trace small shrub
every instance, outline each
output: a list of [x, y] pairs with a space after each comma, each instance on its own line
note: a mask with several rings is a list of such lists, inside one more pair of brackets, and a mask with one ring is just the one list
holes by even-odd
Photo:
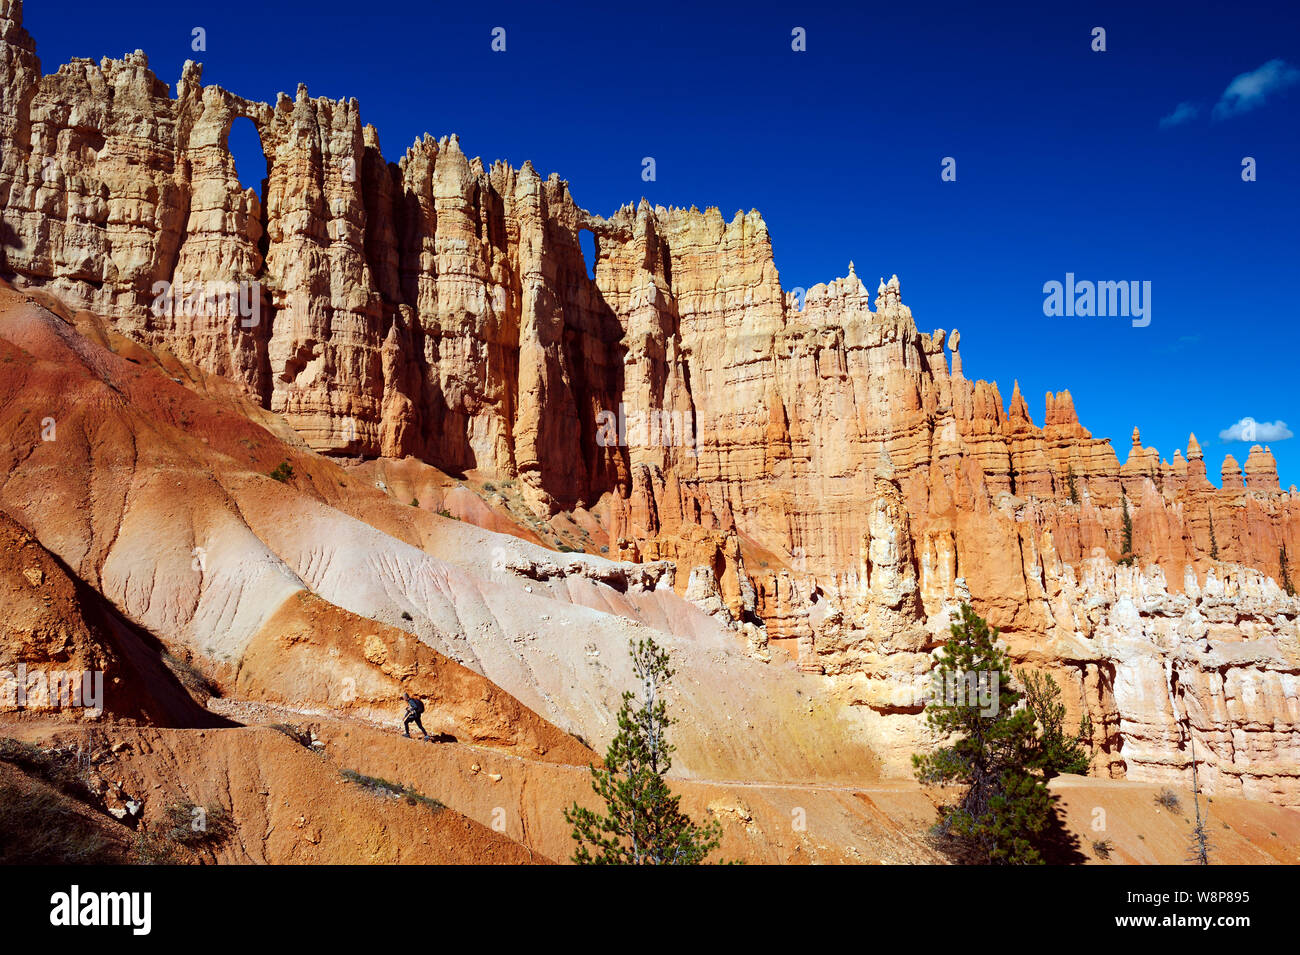
[[284, 460], [271, 471], [269, 476], [273, 479], [282, 483], [286, 483], [294, 477], [294, 470], [287, 460]]
[[125, 862], [125, 849], [107, 838], [92, 819], [77, 811], [73, 805], [37, 783], [25, 792], [6, 782], [0, 784], [0, 865], [110, 865]]
[[412, 615], [407, 611], [402, 611], [401, 615], [402, 619], [408, 621], [412, 621], [413, 619]]
[[47, 752], [36, 745], [12, 738], [0, 738], [0, 760], [12, 763], [26, 769], [31, 769], [45, 766], [49, 756]]
[[1102, 860], [1108, 860], [1113, 849], [1113, 843], [1108, 839], [1092, 841], [1092, 848], [1095, 855]]
[[418, 498], [413, 497], [411, 501], [411, 506], [417, 508], [420, 506], [419, 503]]
[[400, 798], [412, 805], [423, 805], [437, 813], [446, 808], [444, 804], [434, 798], [426, 796], [410, 787], [378, 777], [367, 776], [351, 769], [343, 769], [340, 774], [349, 781], [355, 783], [373, 794], [390, 798]]
[[160, 834], [151, 831], [139, 830], [132, 846], [131, 855], [131, 863], [138, 865], [176, 865], [182, 862], [175, 843], [170, 842]]
[[9, 738], [0, 738], [0, 760], [14, 765], [28, 775], [47, 783], [59, 791], [79, 801], [98, 807], [98, 800], [88, 783], [84, 769], [75, 753], [59, 750], [47, 750], [32, 744]]
[[163, 663], [183, 686], [202, 699], [213, 697], [221, 698], [220, 686], [188, 660], [164, 652], [161, 657]]
[[1180, 811], [1181, 807], [1179, 797], [1170, 788], [1163, 788], [1155, 797], [1155, 802], [1165, 808], [1171, 811]]
[[164, 812], [164, 826], [162, 838], [173, 843], [190, 848], [196, 848], [201, 846], [214, 847], [223, 843], [235, 832], [234, 822], [228, 810], [218, 804], [201, 807], [194, 803], [178, 803], [168, 806]]
[[442, 508], [437, 511], [438, 515], [446, 518], [454, 520], [458, 520], [458, 518], [454, 517], [448, 509]]
[[295, 742], [304, 747], [310, 748], [311, 739], [310, 734], [291, 724], [287, 723], [275, 723], [270, 727], [285, 735]]
[[340, 774], [349, 781], [353, 782], [374, 793], [383, 795], [398, 796], [405, 787], [391, 782], [380, 777], [373, 777], [365, 775], [351, 769], [343, 769]]

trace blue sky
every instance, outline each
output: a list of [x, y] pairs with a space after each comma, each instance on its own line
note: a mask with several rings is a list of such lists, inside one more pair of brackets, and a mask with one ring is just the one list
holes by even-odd
[[[393, 160], [419, 135], [458, 132], [465, 152], [560, 173], [581, 205], [602, 215], [644, 195], [655, 203], [761, 211], [768, 222], [784, 287], [809, 286], [845, 274], [850, 258], [868, 284], [896, 272], [921, 329], [960, 328], [966, 374], [998, 381], [1006, 401], [1017, 378], [1040, 425], [1045, 391], [1070, 388], [1083, 424], [1127, 456], [1133, 426], [1168, 459], [1196, 431], [1214, 481], [1225, 452], [1243, 462], [1249, 444], [1219, 440], [1219, 433], [1246, 416], [1300, 430], [1295, 391], [1300, 260], [1300, 7], [1287, 3], [1023, 3], [992, 10], [980, 4], [744, 3], [390, 3], [358, 15], [355, 2], [134, 3], [113, 8], [81, 0], [28, 0], [25, 20], [47, 73], [73, 55], [97, 58], [143, 48], [161, 79], [174, 85], [185, 58], [204, 62], [204, 80], [267, 102], [305, 82], [314, 96], [355, 97]], [[1151, 323], [1136, 329], [1128, 318], [1045, 317], [1043, 285], [1069, 273], [1078, 280], [1151, 282]], [[1271, 441], [1284, 485], [1300, 482], [1300, 438]], [[246, 135], [234, 146], [245, 179], [252, 161]], [[207, 52], [191, 52], [191, 30], [207, 29]], [[942, 158], [956, 159], [956, 182], [940, 181]], [[492, 29], [506, 28], [506, 52], [491, 51]], [[1242, 182], [1243, 157], [1256, 160], [1257, 181]], [[645, 156], [656, 158], [656, 182], [640, 178]], [[806, 29], [806, 52], [791, 50], [793, 28]], [[1094, 27], [1106, 29], [1106, 52], [1092, 51]]]

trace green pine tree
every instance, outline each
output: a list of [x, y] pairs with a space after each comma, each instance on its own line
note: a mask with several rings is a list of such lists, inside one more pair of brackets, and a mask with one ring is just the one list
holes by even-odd
[[1030, 765], [1042, 773], [1045, 780], [1064, 773], [1087, 775], [1091, 761], [1091, 756], [1082, 743], [1091, 741], [1092, 727], [1090, 715], [1084, 712], [1074, 738], [1068, 737], [1064, 728], [1067, 707], [1060, 701], [1060, 688], [1050, 673], [1020, 670], [1015, 674], [1024, 687], [1025, 703], [1039, 727], [1036, 748]]
[[1289, 574], [1288, 559], [1286, 547], [1282, 545], [1279, 552], [1280, 578], [1280, 582], [1283, 589], [1289, 596], [1295, 596], [1295, 590]]
[[1072, 503], [1079, 504], [1079, 497], [1076, 484], [1076, 478], [1071, 464], [1067, 468], [1067, 484], [1069, 497]]
[[945, 691], [927, 705], [927, 723], [938, 736], [952, 741], [928, 754], [912, 756], [917, 778], [924, 783], [963, 786], [965, 791], [957, 805], [945, 807], [937, 832], [953, 840], [980, 863], [1039, 864], [1043, 861], [1036, 844], [1051, 820], [1053, 798], [1032, 765], [1039, 755], [1033, 712], [1018, 706], [1024, 696], [1012, 684], [1007, 657], [996, 645], [997, 633], [967, 605], [961, 606], [961, 622], [952, 624], [951, 634], [936, 662], [936, 685]]
[[606, 864], [681, 865], [702, 864], [719, 843], [722, 829], [716, 820], [701, 828], [679, 809], [679, 797], [672, 793], [665, 778], [675, 747], [667, 742], [666, 731], [674, 721], [669, 717], [664, 695], [673, 674], [668, 653], [648, 638], [630, 645], [634, 671], [642, 692], [640, 699], [631, 691], [624, 692], [618, 716], [618, 732], [607, 749], [603, 768], [591, 767], [593, 791], [606, 803], [604, 815], [574, 804], [563, 812], [578, 844], [571, 861], [580, 864]]
[[1132, 565], [1134, 561], [1133, 546], [1133, 529], [1131, 517], [1126, 496], [1121, 488], [1122, 510], [1122, 525], [1123, 535], [1121, 556], [1116, 563], [1126, 566]]
[[1212, 512], [1210, 510], [1209, 519], [1210, 553], [1211, 558], [1217, 560], [1218, 558], [1218, 547], [1214, 527]]

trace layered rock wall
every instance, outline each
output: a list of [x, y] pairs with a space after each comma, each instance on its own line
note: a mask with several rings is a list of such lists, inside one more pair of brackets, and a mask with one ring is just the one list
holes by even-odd
[[[957, 330], [919, 331], [895, 276], [871, 293], [854, 271], [799, 298], [782, 289], [762, 217], [630, 204], [606, 219], [581, 210], [560, 178], [467, 157], [455, 136], [420, 139], [390, 164], [356, 103], [297, 94], [258, 104], [202, 82], [200, 67], [187, 63], [173, 96], [139, 51], [121, 59], [77, 60], [43, 76], [17, 0], [0, 0], [0, 273], [109, 316], [122, 332], [238, 382], [325, 454], [419, 458], [446, 470], [519, 481], [539, 514], [583, 506], [607, 508], [616, 557], [677, 563], [676, 586], [744, 627], [757, 655], [782, 652], [876, 714], [901, 755], [920, 738], [918, 707], [904, 696], [923, 677], [952, 610], [965, 599], [1002, 629], [1019, 662], [1057, 669], [1093, 717], [1107, 770], [1161, 778], [1188, 766], [1169, 755], [1173, 740], [1196, 732], [1212, 781], [1300, 801], [1295, 749], [1296, 602], [1278, 589], [1281, 553], [1300, 554], [1300, 495], [1280, 490], [1271, 453], [1255, 447], [1241, 466], [1229, 456], [1216, 489], [1194, 436], [1166, 462], [1135, 433], [1126, 462], [1079, 423], [1069, 392], [1048, 394], [1041, 427], [1017, 385], [1006, 403], [996, 384], [966, 377]], [[270, 170], [262, 192], [242, 189], [226, 142], [237, 118], [256, 125]], [[1123, 508], [1132, 514], [1132, 555], [1124, 554]], [[583, 230], [594, 236], [594, 262], [582, 254]], [[1225, 664], [1226, 644], [1249, 646]]]

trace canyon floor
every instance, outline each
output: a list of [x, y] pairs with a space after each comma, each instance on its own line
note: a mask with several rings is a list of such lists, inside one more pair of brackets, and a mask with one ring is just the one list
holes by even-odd
[[[175, 861], [214, 864], [542, 864], [567, 861], [574, 847], [560, 811], [574, 802], [596, 808], [586, 766], [537, 760], [486, 746], [403, 738], [390, 729], [299, 715], [297, 724], [320, 745], [303, 744], [270, 724], [200, 730], [121, 727], [72, 728], [34, 721], [0, 723], [0, 733], [60, 754], [88, 752], [96, 772], [145, 804], [141, 819], [124, 823], [84, 806], [41, 781], [0, 761], [0, 790], [12, 799], [36, 788], [90, 820], [93, 830], [126, 861], [138, 859], [137, 834], [161, 823], [166, 806], [225, 806], [235, 822], [233, 836], [215, 845], [182, 852]], [[909, 780], [876, 779], [847, 784], [674, 778], [684, 809], [697, 820], [718, 819], [723, 829], [718, 858], [756, 864], [945, 864], [949, 861], [928, 837], [942, 793], [925, 791]], [[1190, 791], [1139, 783], [1066, 776], [1052, 781], [1060, 824], [1047, 855], [1052, 864], [1184, 864], [1188, 862], [1193, 799]], [[1300, 864], [1300, 816], [1293, 810], [1226, 796], [1203, 798], [1202, 809], [1212, 840], [1214, 865]], [[441, 805], [364, 787], [343, 772], [394, 783]], [[1178, 804], [1163, 804], [1172, 791]]]

